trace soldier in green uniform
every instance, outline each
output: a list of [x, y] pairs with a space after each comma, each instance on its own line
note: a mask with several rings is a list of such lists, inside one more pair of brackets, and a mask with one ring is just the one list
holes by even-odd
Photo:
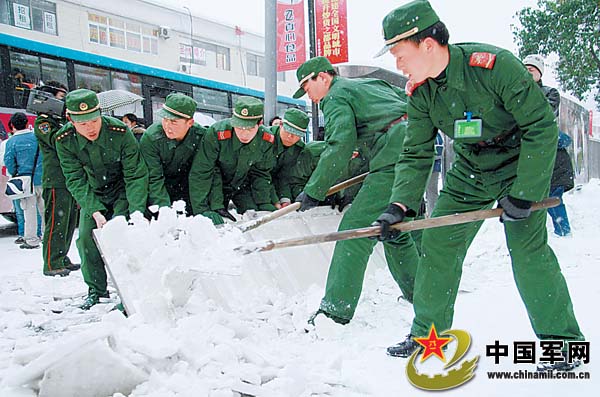
[[[79, 270], [80, 265], [72, 263], [68, 256], [74, 232], [77, 225], [78, 211], [77, 204], [66, 186], [65, 178], [60, 165], [55, 146], [56, 133], [65, 125], [64, 114], [50, 114], [40, 113], [35, 121], [34, 128], [35, 137], [37, 137], [42, 158], [43, 169], [42, 174], [42, 195], [44, 202], [44, 221], [45, 227], [42, 242], [43, 274], [47, 276], [66, 276], [72, 271]], [[64, 100], [67, 90], [65, 86], [55, 81], [49, 81], [38, 90], [54, 95], [55, 99]]]
[[202, 214], [211, 218], [215, 224], [223, 223], [223, 216], [235, 221], [235, 217], [227, 210], [230, 199], [235, 205], [240, 214], [250, 209], [271, 211], [276, 209], [271, 201], [271, 171], [274, 165], [273, 146], [275, 138], [268, 129], [258, 123], [263, 117], [263, 102], [253, 97], [240, 96], [236, 102], [232, 118], [219, 121], [208, 128], [193, 162], [189, 178], [193, 215]]
[[[386, 46], [379, 54], [388, 50], [396, 59], [397, 67], [410, 77], [408, 112], [409, 127], [397, 165], [390, 208], [377, 219], [382, 226], [382, 238], [388, 238], [387, 226], [403, 221], [407, 209], [418, 205], [430, 175], [435, 155], [436, 127], [454, 140], [455, 160], [433, 211], [432, 217], [491, 208], [496, 201], [504, 210], [502, 217], [515, 280], [536, 335], [541, 339], [582, 340], [583, 336], [577, 323], [567, 286], [555, 255], [547, 244], [546, 211], [531, 211], [531, 203], [547, 198], [556, 150], [558, 133], [552, 110], [543, 95], [521, 62], [509, 51], [486, 44], [471, 43], [448, 45], [449, 32], [426, 0], [418, 0], [399, 7], [387, 15], [382, 22]], [[415, 350], [417, 345], [412, 336], [425, 337], [433, 323], [438, 331], [451, 328], [463, 262], [468, 248], [480, 227], [480, 222], [424, 230], [422, 238], [422, 253], [415, 280], [414, 303], [415, 317], [409, 338], [388, 350], [389, 355], [407, 357]]]
[[149, 205], [169, 206], [179, 199], [185, 201], [187, 212], [191, 213], [191, 205], [188, 180], [190, 170], [194, 156], [197, 152], [206, 129], [193, 121], [193, 116], [198, 104], [193, 99], [181, 93], [174, 93], [167, 96], [165, 103], [158, 114], [162, 117], [162, 121], [153, 123], [142, 136], [140, 143], [140, 151], [148, 168], [149, 176]]
[[92, 237], [92, 229], [101, 228], [114, 216], [128, 216], [134, 212], [144, 212], [148, 195], [148, 174], [146, 166], [140, 154], [138, 143], [129, 129], [118, 119], [100, 115], [98, 99], [94, 91], [81, 89], [70, 92], [66, 97], [67, 117], [70, 121], [57, 133], [56, 147], [61, 166], [65, 176], [67, 187], [81, 207], [81, 213], [77, 245], [82, 261], [82, 274], [89, 289], [88, 296], [81, 308], [85, 310], [98, 303], [100, 298], [108, 296], [106, 271], [101, 257]]
[[275, 164], [271, 173], [272, 181], [272, 201], [278, 209], [286, 206], [290, 204], [292, 199], [296, 197], [302, 190], [304, 185], [295, 184], [291, 176], [297, 166], [299, 156], [305, 145], [301, 138], [305, 136], [307, 127], [310, 119], [306, 113], [298, 109], [292, 108], [286, 110], [282, 122], [270, 128], [275, 137], [274, 148]]
[[[347, 170], [353, 151], [358, 149], [369, 161], [369, 174], [355, 198], [352, 206], [344, 215], [339, 226], [339, 231], [369, 226], [387, 206], [394, 175], [394, 166], [405, 135], [406, 123], [403, 118], [406, 112], [406, 100], [404, 94], [382, 80], [370, 79], [347, 79], [337, 76], [330, 62], [325, 57], [315, 57], [301, 65], [297, 72], [300, 88], [293, 96], [297, 98], [307, 93], [313, 102], [320, 103], [325, 119], [325, 148], [314, 171], [303, 192], [295, 199], [301, 203], [300, 212], [318, 206], [319, 201], [324, 199], [327, 191]], [[338, 323], [345, 324], [352, 319], [361, 293], [365, 270], [376, 241], [365, 238], [337, 242], [329, 269], [325, 295], [318, 309], [309, 322], [322, 313]], [[391, 272], [407, 300], [412, 301], [414, 276], [418, 259], [418, 253], [411, 236], [404, 232], [395, 241], [384, 243], [386, 259]]]

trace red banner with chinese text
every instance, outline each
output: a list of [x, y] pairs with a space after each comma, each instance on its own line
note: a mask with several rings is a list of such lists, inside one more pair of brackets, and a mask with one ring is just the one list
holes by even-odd
[[317, 55], [327, 57], [332, 64], [340, 63], [348, 61], [347, 24], [347, 15], [346, 0], [315, 0], [315, 16]]
[[277, 72], [297, 69], [306, 60], [305, 37], [304, 4], [304, 0], [277, 0]]

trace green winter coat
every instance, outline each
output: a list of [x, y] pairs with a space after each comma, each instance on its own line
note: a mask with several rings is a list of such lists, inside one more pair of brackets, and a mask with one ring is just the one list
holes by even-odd
[[396, 133], [397, 129], [389, 129], [390, 125], [406, 114], [406, 96], [403, 92], [381, 80], [371, 79], [348, 79], [334, 76], [328, 94], [322, 99], [320, 104], [325, 118], [325, 135], [326, 147], [321, 156], [317, 167], [305, 188], [305, 192], [310, 196], [319, 200], [323, 200], [327, 191], [346, 171], [353, 151], [358, 150], [369, 162], [369, 170], [373, 171], [397, 162], [398, 149], [402, 143], [402, 135]]
[[160, 121], [151, 125], [141, 137], [140, 142], [140, 151], [148, 168], [149, 178], [149, 205], [170, 206], [175, 200], [184, 200], [190, 206], [189, 189], [189, 174], [194, 157], [200, 146], [201, 141], [206, 129], [195, 122], [181, 142], [167, 137]]
[[[463, 167], [466, 174], [485, 174], [488, 181], [501, 180], [516, 174], [516, 178], [510, 190], [510, 195], [523, 200], [538, 201], [546, 197], [556, 152], [558, 132], [553, 113], [542, 92], [520, 61], [508, 51], [487, 44], [466, 43], [449, 46], [450, 60], [444, 75], [437, 79], [429, 79], [415, 88], [409, 101], [408, 111], [409, 125], [402, 154], [396, 167], [395, 179], [391, 201], [404, 203], [412, 208], [418, 208], [434, 161], [434, 146], [437, 128], [454, 139], [454, 122], [465, 118], [465, 112], [472, 112], [473, 119], [482, 119], [482, 136], [473, 138], [459, 138], [454, 141], [456, 156], [455, 166]], [[477, 52], [495, 55], [495, 61], [490, 68], [469, 65], [471, 54]], [[499, 154], [492, 156], [479, 156], [480, 148], [494, 146], [502, 148]]]
[[275, 138], [266, 127], [260, 126], [255, 138], [247, 144], [242, 144], [238, 139], [228, 118], [214, 124], [207, 130], [192, 164], [189, 177], [190, 192], [193, 214], [197, 215], [207, 211], [225, 208], [225, 202], [240, 192], [249, 193], [257, 206], [271, 204], [271, 171], [274, 165], [273, 146]]
[[273, 145], [273, 150], [275, 163], [271, 173], [272, 181], [272, 202], [277, 204], [283, 197], [293, 201], [302, 190], [305, 184], [299, 185], [294, 182], [291, 177], [298, 165], [299, 157], [305, 145], [302, 139], [290, 147], [285, 147], [282, 142], [280, 136], [280, 126], [271, 127], [271, 132], [275, 137], [275, 141]]
[[34, 132], [37, 139], [42, 157], [42, 188], [66, 188], [66, 183], [56, 151], [55, 142], [57, 132], [63, 127], [62, 121], [48, 115], [42, 114], [36, 118], [34, 125]]
[[97, 211], [104, 212], [109, 208], [113, 210], [115, 215], [126, 215], [137, 211], [144, 212], [148, 195], [148, 175], [147, 168], [140, 154], [138, 143], [129, 129], [120, 121], [112, 117], [102, 116], [102, 128], [98, 138], [92, 142], [77, 133], [73, 125], [69, 122], [57, 133], [56, 144], [57, 151], [61, 166], [65, 176], [68, 189], [85, 212], [92, 214]]

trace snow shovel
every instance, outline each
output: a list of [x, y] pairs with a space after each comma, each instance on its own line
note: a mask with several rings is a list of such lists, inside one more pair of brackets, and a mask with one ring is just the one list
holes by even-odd
[[125, 291], [121, 290], [118, 285], [117, 280], [114, 276], [106, 256], [103, 251], [102, 246], [100, 242], [99, 233], [101, 233], [101, 229], [93, 229], [92, 233], [94, 241], [97, 247], [108, 274], [112, 280], [115, 288], [120, 298], [124, 308], [128, 316], [130, 316], [136, 312], [133, 305], [133, 299], [127, 294], [123, 295]]
[[[301, 207], [301, 203], [295, 202], [285, 207], [270, 213], [264, 216], [248, 222], [237, 227], [243, 232], [247, 232], [278, 218], [295, 211]], [[356, 184], [363, 182], [369, 173], [366, 172], [333, 186], [327, 191], [326, 195], [329, 196]]]
[[[245, 246], [236, 247], [235, 250], [245, 255], [255, 252], [262, 252], [282, 248], [307, 245], [344, 240], [376, 236], [380, 233], [380, 226], [371, 226], [363, 228], [288, 239], [268, 240], [260, 242], [256, 242]], [[392, 229], [404, 232], [465, 223], [483, 220], [498, 217], [503, 213], [502, 207], [493, 209], [473, 211], [444, 216], [433, 218], [403, 222], [391, 226]], [[560, 204], [560, 199], [556, 198], [548, 198], [540, 202], [533, 203], [532, 210], [540, 210], [555, 207]]]

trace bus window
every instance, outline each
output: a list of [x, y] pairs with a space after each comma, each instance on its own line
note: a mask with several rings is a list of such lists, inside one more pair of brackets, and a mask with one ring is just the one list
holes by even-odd
[[66, 62], [47, 58], [41, 57], [41, 67], [42, 71], [41, 80], [45, 83], [49, 81], [56, 81], [68, 86], [67, 73], [67, 69]]
[[[142, 88], [141, 79], [139, 75], [112, 71], [111, 73], [112, 81], [112, 89], [127, 91], [142, 96]], [[143, 105], [139, 102], [131, 105], [121, 107], [117, 110], [115, 110], [115, 114], [122, 115], [129, 113], [133, 113], [140, 119], [144, 119]]]
[[111, 89], [110, 84], [110, 76], [109, 71], [104, 69], [75, 64], [75, 75], [76, 87], [79, 89], [83, 88], [98, 92], [106, 91]]
[[40, 66], [39, 57], [10, 51], [11, 75], [14, 86], [14, 103], [15, 107], [24, 109], [26, 107], [29, 90], [35, 87], [40, 79]]
[[212, 89], [194, 86], [193, 89], [193, 97], [198, 103], [199, 109], [205, 110], [229, 113], [230, 109], [228, 99], [228, 93], [223, 91], [214, 90]]
[[162, 120], [158, 114], [158, 112], [161, 108], [162, 110], [162, 106], [165, 102], [165, 97], [159, 96], [151, 96], [152, 114], [153, 118], [152, 122], [158, 122]]

